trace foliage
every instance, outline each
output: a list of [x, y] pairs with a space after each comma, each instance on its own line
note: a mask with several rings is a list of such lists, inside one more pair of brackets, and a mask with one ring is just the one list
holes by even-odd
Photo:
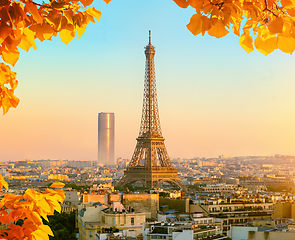
[[44, 223], [46, 224], [52, 229], [54, 236], [55, 237], [50, 236], [50, 239], [69, 240], [75, 240], [76, 236], [74, 235], [76, 231], [75, 226], [75, 211], [68, 213], [62, 212], [64, 213], [59, 213], [55, 211], [54, 213], [55, 214], [48, 217], [49, 221], [50, 222]]
[[78, 191], [83, 190], [89, 189], [91, 186], [92, 185], [83, 185], [79, 186], [81, 185], [77, 185], [74, 183], [68, 183], [70, 184], [65, 184], [65, 188], [70, 188], [78, 190]]
[[115, 233], [119, 232], [119, 229], [118, 229], [114, 226], [107, 228], [101, 227], [103, 228], [99, 227], [98, 226], [97, 231], [100, 233]]
[[[45, 239], [43, 240], [49, 239], [49, 235], [54, 236], [49, 226], [43, 224], [42, 218], [48, 221], [47, 215], [51, 215], [56, 211], [61, 212], [60, 202], [61, 204], [65, 198], [64, 192], [60, 188], [64, 186], [64, 183], [53, 183], [50, 188], [58, 188], [56, 189], [47, 189], [41, 193], [37, 192], [32, 189], [27, 189], [23, 195], [7, 194], [3, 197], [0, 203], [0, 222], [3, 224], [7, 224], [8, 228], [0, 231], [0, 240], [25, 239], [30, 240]], [[0, 174], [0, 191], [3, 186], [8, 190], [8, 184]]]
[[218, 38], [224, 37], [228, 34], [230, 29], [239, 37], [239, 42], [242, 48], [248, 53], [254, 50], [254, 45], [257, 50], [266, 55], [272, 52], [277, 48], [284, 52], [292, 54], [295, 49], [295, 0], [173, 0], [179, 7], [186, 8], [190, 6], [196, 10], [196, 14], [191, 17], [190, 22], [187, 27], [190, 32], [195, 35], [208, 33], [211, 36]]
[[[94, 0], [51, 0], [47, 3], [41, 5], [30, 0], [1, 0], [0, 5], [1, 26], [0, 27], [0, 42], [1, 46], [0, 51], [1, 58], [7, 63], [14, 66], [18, 60], [20, 55], [19, 48], [27, 51], [32, 47], [36, 50], [35, 38], [41, 41], [50, 40], [54, 36], [60, 35], [61, 41], [67, 44], [75, 37], [77, 31], [79, 39], [90, 21], [95, 23], [94, 17], [99, 21], [101, 13], [93, 7], [86, 9]], [[17, 86], [16, 73], [10, 70], [8, 65], [1, 63], [0, 66], [0, 107], [3, 106], [3, 114], [6, 114], [10, 107], [16, 107], [20, 100], [14, 95], [14, 91]], [[103, 0], [108, 3], [110, 0]]]

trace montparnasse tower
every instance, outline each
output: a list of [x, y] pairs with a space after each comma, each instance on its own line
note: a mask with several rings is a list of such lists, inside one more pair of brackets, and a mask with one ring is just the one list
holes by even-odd
[[149, 31], [149, 42], [144, 51], [146, 57], [143, 102], [142, 115], [140, 128], [136, 146], [132, 158], [128, 167], [124, 172], [124, 175], [120, 181], [119, 186], [123, 187], [131, 183], [139, 181], [145, 187], [151, 188], [159, 186], [164, 182], [170, 183], [173, 187], [184, 190], [186, 188], [178, 176], [178, 172], [172, 165], [167, 150], [165, 146], [160, 124], [157, 96], [155, 69], [154, 59], [155, 53], [155, 48], [151, 43], [151, 31]]
[[114, 152], [115, 124], [115, 118], [114, 113], [105, 112], [101, 112], [98, 116], [98, 162], [99, 164], [108, 165], [115, 165]]

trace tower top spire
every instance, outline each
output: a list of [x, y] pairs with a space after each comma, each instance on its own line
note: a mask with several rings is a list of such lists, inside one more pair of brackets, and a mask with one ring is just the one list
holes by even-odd
[[149, 30], [149, 45], [151, 45], [151, 30]]

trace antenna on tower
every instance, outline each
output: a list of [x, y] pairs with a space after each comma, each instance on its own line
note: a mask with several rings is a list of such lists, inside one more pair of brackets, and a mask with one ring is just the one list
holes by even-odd
[[149, 30], [149, 45], [151, 45], [151, 30]]

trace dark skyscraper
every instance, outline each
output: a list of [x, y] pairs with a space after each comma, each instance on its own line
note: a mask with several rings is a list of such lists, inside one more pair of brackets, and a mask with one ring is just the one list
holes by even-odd
[[114, 117], [114, 113], [108, 113], [101, 112], [98, 116], [98, 162], [99, 164], [112, 165], [114, 164], [114, 124], [115, 126]]

